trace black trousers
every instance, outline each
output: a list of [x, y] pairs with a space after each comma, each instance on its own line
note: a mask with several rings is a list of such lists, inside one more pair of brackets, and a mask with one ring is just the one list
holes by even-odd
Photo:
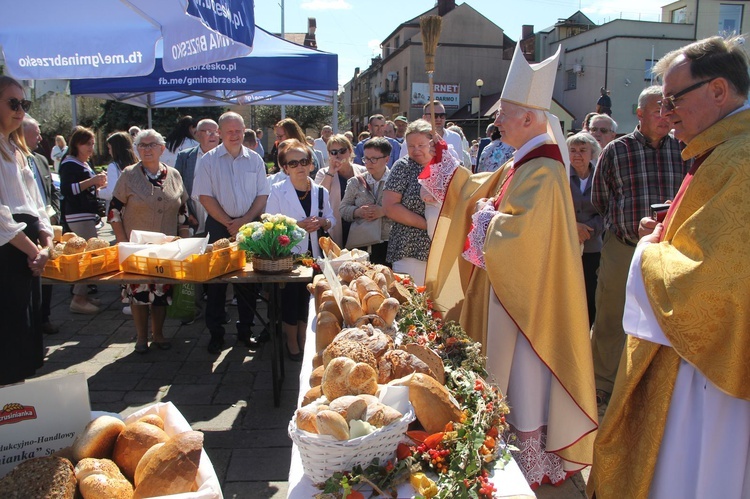
[[[210, 284], [205, 286], [207, 296], [206, 311], [205, 315], [206, 323], [212, 338], [223, 338], [225, 333], [224, 328], [226, 292], [228, 284]], [[238, 310], [239, 320], [236, 324], [238, 338], [248, 338], [251, 333], [251, 328], [254, 324], [257, 293], [253, 284], [233, 284]], [[206, 222], [206, 230], [209, 234], [209, 242], [212, 243], [221, 238], [229, 238], [230, 235], [225, 226], [208, 215]]]
[[[25, 254], [10, 244], [0, 245], [0, 303], [3, 309], [2, 320], [0, 324], [0, 384], [7, 384], [19, 382], [34, 375], [37, 369], [42, 368], [44, 357], [43, 340], [39, 315], [39, 297], [41, 293], [40, 278], [32, 276]], [[14, 215], [14, 220], [28, 224], [24, 232], [33, 242], [38, 243], [39, 223], [36, 217], [28, 215]], [[32, 299], [32, 290], [37, 290], [34, 294], [37, 299]]]
[[587, 304], [590, 327], [593, 325], [596, 313], [595, 299], [597, 283], [597, 275], [600, 262], [601, 252], [596, 252], [594, 253], [583, 253], [582, 258], [582, 262], [584, 274]]

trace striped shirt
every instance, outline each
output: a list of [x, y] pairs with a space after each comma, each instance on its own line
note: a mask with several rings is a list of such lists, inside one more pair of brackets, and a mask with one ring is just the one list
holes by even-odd
[[655, 147], [636, 127], [635, 131], [616, 139], [608, 144], [601, 153], [593, 176], [592, 193], [592, 204], [603, 217], [605, 229], [612, 231], [621, 240], [633, 243], [638, 241], [638, 228], [640, 220], [651, 215], [650, 205], [673, 199], [679, 188], [684, 177], [692, 164], [692, 160], [682, 161], [679, 141], [670, 135], [665, 136]]

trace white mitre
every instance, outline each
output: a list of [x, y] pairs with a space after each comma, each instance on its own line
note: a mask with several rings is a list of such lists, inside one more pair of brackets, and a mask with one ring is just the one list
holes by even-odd
[[539, 63], [529, 64], [521, 49], [521, 44], [517, 43], [501, 96], [501, 101], [509, 102], [526, 108], [544, 111], [547, 118], [547, 132], [558, 146], [569, 177], [569, 156], [565, 138], [558, 118], [550, 112], [551, 103], [561, 50], [560, 44], [553, 56]]

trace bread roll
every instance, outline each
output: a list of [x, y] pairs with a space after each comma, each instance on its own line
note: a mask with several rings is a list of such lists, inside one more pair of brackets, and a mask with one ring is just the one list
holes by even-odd
[[392, 423], [399, 420], [403, 415], [395, 409], [379, 402], [375, 402], [367, 406], [366, 412], [364, 420], [365, 420], [372, 425], [379, 428], [382, 427], [387, 426]]
[[365, 401], [368, 406], [374, 403], [379, 403], [379, 399], [376, 395], [366, 394], [361, 394], [357, 396], [357, 397]]
[[26, 460], [20, 463], [6, 475], [0, 479], [0, 497], [7, 499], [74, 499], [76, 491], [76, 480], [72, 463], [67, 459], [55, 456], [46, 456]]
[[110, 246], [108, 241], [97, 237], [93, 237], [88, 240], [86, 244], [85, 251], [91, 251], [99, 249], [107, 248]]
[[76, 463], [85, 457], [106, 458], [111, 457], [114, 446], [118, 436], [125, 427], [125, 423], [119, 419], [111, 416], [104, 415], [97, 418], [88, 423], [84, 429], [76, 438], [72, 446], [73, 453]]
[[353, 394], [375, 394], [378, 388], [377, 381], [377, 371], [367, 364], [359, 362], [351, 370], [348, 375], [349, 392]]
[[333, 314], [327, 311], [321, 311], [316, 318], [316, 328], [315, 333], [316, 351], [320, 351], [327, 347], [341, 330], [340, 324], [338, 318]]
[[390, 350], [381, 357], [378, 362], [378, 382], [384, 384], [396, 379], [401, 378], [415, 372], [426, 374], [434, 378], [434, 375], [425, 362], [414, 355], [402, 350]]
[[342, 309], [336, 304], [335, 300], [329, 300], [325, 301], [322, 301], [318, 309], [319, 313], [322, 312], [327, 312], [335, 316], [338, 323], [344, 323], [344, 317], [342, 314]]
[[296, 410], [295, 421], [298, 429], [312, 433], [318, 433], [317, 420], [317, 409], [309, 405], [308, 405]]
[[81, 253], [85, 251], [87, 243], [85, 239], [77, 236], [69, 239], [66, 243], [63, 252], [65, 255], [69, 255]]
[[50, 260], [54, 260], [58, 258], [65, 253], [64, 252], [65, 245], [62, 243], [57, 242], [54, 246], [54, 247], [50, 253]]
[[164, 421], [159, 415], [155, 414], [149, 414], [142, 417], [137, 420], [138, 422], [142, 422], [154, 425], [163, 430], [164, 428]]
[[342, 415], [347, 423], [354, 419], [363, 419], [363, 416], [367, 410], [367, 403], [362, 399], [356, 396], [348, 395], [337, 398], [329, 403], [329, 409]]
[[380, 289], [373, 279], [365, 275], [363, 275], [354, 280], [353, 283], [358, 294], [361, 303], [364, 305], [365, 299], [368, 293], [372, 291], [381, 292]]
[[134, 485], [136, 486], [140, 483], [144, 469], [150, 460], [163, 445], [164, 447], [164, 443], [158, 443], [151, 447], [143, 456], [139, 462], [135, 472], [134, 481]]
[[377, 315], [382, 318], [385, 323], [386, 327], [390, 327], [393, 323], [400, 308], [400, 304], [396, 298], [390, 297], [384, 300], [379, 307], [376, 312]]
[[391, 383], [403, 386], [409, 386], [409, 397], [417, 418], [427, 432], [431, 434], [443, 431], [446, 424], [452, 421], [459, 421], [461, 416], [461, 410], [452, 399], [446, 387], [431, 377], [420, 373], [416, 373]]
[[339, 278], [344, 282], [348, 284], [352, 281], [360, 276], [365, 274], [368, 268], [362, 263], [353, 261], [349, 261], [342, 264], [339, 269], [338, 274]]
[[76, 237], [79, 237], [73, 232], [68, 232], [63, 234], [60, 240], [61, 242], [66, 243], [70, 240]]
[[375, 314], [385, 299], [385, 297], [380, 290], [376, 291], [371, 291], [366, 294], [362, 303], [362, 308], [365, 310], [366, 314]]
[[52, 225], [53, 233], [53, 241], [56, 242], [61, 242], [63, 233], [62, 230], [62, 226], [58, 225]]
[[333, 437], [337, 440], [349, 440], [349, 428], [347, 423], [343, 416], [336, 412], [331, 410], [324, 410], [317, 413], [317, 426], [319, 434], [324, 435], [329, 435]]
[[331, 289], [330, 285], [325, 277], [321, 274], [316, 276], [316, 277], [313, 283], [313, 289], [312, 293], [314, 297], [316, 311], [320, 311], [320, 306], [322, 302], [322, 296], [324, 292]]
[[341, 298], [340, 307], [344, 325], [349, 326], [354, 325], [359, 318], [364, 315], [364, 311], [358, 299], [351, 296], [346, 295]]
[[370, 365], [362, 363], [358, 363], [346, 357], [339, 357], [332, 360], [327, 366], [322, 379], [321, 388], [323, 393], [329, 401], [333, 401], [338, 398], [345, 395], [374, 394], [377, 390], [377, 376], [376, 372]]
[[306, 393], [303, 398], [302, 403], [303, 406], [309, 404], [323, 396], [322, 388], [320, 385], [310, 388]]
[[330, 258], [330, 256], [337, 257], [341, 255], [341, 249], [333, 240], [328, 237], [319, 237], [319, 245], [324, 254]]
[[118, 437], [112, 455], [113, 460], [122, 470], [127, 477], [132, 480], [137, 466], [142, 457], [148, 449], [157, 443], [166, 442], [170, 438], [163, 430], [156, 426], [145, 422], [137, 422], [127, 425]]
[[369, 314], [361, 316], [355, 323], [354, 326], [358, 328], [368, 327], [369, 326], [377, 328], [385, 328], [385, 321], [376, 314]]
[[356, 362], [363, 362], [368, 364], [375, 369], [377, 368], [377, 362], [374, 355], [366, 346], [354, 341], [344, 339], [331, 343], [323, 352], [323, 365], [326, 366], [335, 358], [340, 357], [346, 357]]
[[108, 459], [85, 458], [76, 465], [75, 470], [79, 491], [84, 499], [131, 499], [133, 494], [133, 486], [125, 477], [115, 463]]
[[217, 250], [227, 248], [231, 245], [230, 240], [227, 238], [222, 238], [217, 240], [213, 243], [212, 248], [213, 250]]
[[394, 275], [392, 269], [384, 265], [380, 264], [376, 264], [373, 268], [375, 272], [382, 274], [386, 280], [386, 285], [388, 285], [395, 280]]
[[309, 379], [309, 383], [311, 387], [315, 387], [320, 385], [322, 381], [322, 377], [325, 369], [324, 366], [317, 366], [312, 372]]
[[195, 431], [187, 431], [174, 436], [152, 455], [142, 472], [140, 480], [133, 494], [133, 498], [137, 499], [189, 492], [193, 489], [200, 461], [201, 453], [203, 446], [203, 433]]
[[323, 359], [323, 355], [324, 351], [319, 351], [313, 358], [312, 363], [313, 369], [323, 365], [324, 364]]
[[383, 295], [387, 296], [388, 283], [386, 278], [385, 277], [382, 273], [376, 273], [373, 279], [378, 286], [380, 290]]

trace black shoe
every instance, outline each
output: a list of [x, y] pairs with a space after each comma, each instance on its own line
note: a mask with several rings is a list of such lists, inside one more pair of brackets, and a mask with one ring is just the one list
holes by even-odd
[[98, 293], [98, 289], [97, 285], [88, 285], [88, 293], [89, 295]]
[[225, 316], [223, 322], [223, 324], [227, 325], [231, 323], [232, 322], [230, 314], [227, 312], [226, 311]]
[[59, 327], [55, 325], [48, 321], [41, 325], [41, 327], [43, 334], [49, 335], [53, 335], [59, 333]]
[[220, 354], [223, 350], [224, 342], [224, 338], [212, 338], [209, 342], [207, 349], [209, 353], [214, 354]]
[[252, 340], [254, 342], [257, 344], [267, 343], [270, 339], [270, 335], [265, 328], [262, 332], [256, 335], [253, 335]]
[[298, 353], [294, 354], [291, 353], [288, 347], [288, 345], [285, 345], [287, 356], [291, 361], [296, 362], [300, 362], [302, 361], [304, 357], [304, 353], [300, 350]]

